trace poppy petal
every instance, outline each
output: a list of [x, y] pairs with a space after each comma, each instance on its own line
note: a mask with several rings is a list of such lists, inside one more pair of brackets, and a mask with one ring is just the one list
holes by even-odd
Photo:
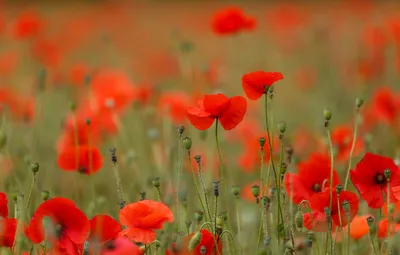
[[147, 244], [153, 242], [156, 238], [156, 233], [152, 230], [148, 229], [134, 228], [128, 228], [120, 232], [120, 236], [125, 236], [135, 242], [139, 242], [145, 244]]
[[221, 117], [225, 112], [229, 106], [230, 103], [230, 99], [226, 96], [220, 93], [217, 94], [207, 95], [204, 96], [203, 105], [206, 112], [210, 113], [211, 116], [216, 117]]
[[235, 96], [231, 98], [230, 99], [230, 104], [229, 106], [224, 113], [222, 117], [218, 118], [221, 124], [225, 130], [230, 130], [236, 127], [243, 119], [246, 113], [247, 106], [247, 102], [245, 98], [241, 96]]

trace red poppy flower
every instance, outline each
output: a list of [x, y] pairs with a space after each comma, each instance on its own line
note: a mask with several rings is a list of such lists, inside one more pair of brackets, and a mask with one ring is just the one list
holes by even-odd
[[[335, 190], [333, 190], [332, 193], [333, 200], [332, 201], [331, 217], [333, 222], [336, 226], [343, 227], [350, 223], [356, 215], [358, 211], [359, 205], [359, 200], [356, 194], [352, 192], [346, 191], [342, 191], [339, 196], [339, 204], [337, 201], [337, 194]], [[311, 208], [315, 211], [312, 215], [312, 221], [309, 213], [304, 213], [304, 221], [306, 229], [312, 229], [312, 225], [314, 222], [318, 225], [318, 229], [325, 232], [327, 228], [327, 224], [325, 224], [325, 230], [323, 224], [318, 224], [323, 222], [322, 214], [324, 218], [326, 223], [326, 217], [323, 210], [327, 207], [330, 208], [330, 191], [328, 187], [322, 192], [320, 192], [313, 195], [309, 200]], [[349, 217], [347, 217], [342, 205], [344, 201], [348, 201], [350, 208]]]
[[400, 109], [399, 109], [397, 103], [398, 105], [397, 99], [394, 94], [392, 90], [388, 87], [381, 87], [376, 91], [375, 91], [373, 99], [373, 106], [375, 113], [375, 117], [386, 123], [390, 125], [393, 125], [398, 117]]
[[92, 239], [101, 242], [99, 243], [104, 243], [110, 240], [115, 238], [122, 229], [120, 224], [115, 220], [109, 216], [107, 215], [96, 215], [90, 220], [91, 230], [90, 239]]
[[3, 218], [8, 218], [8, 201], [5, 193], [1, 192], [0, 193], [0, 219]]
[[191, 107], [186, 108], [187, 116], [192, 125], [196, 128], [200, 130], [205, 130], [209, 128], [213, 123], [215, 119], [218, 119], [222, 126], [226, 130], [230, 130], [234, 128], [242, 121], [245, 114], [246, 113], [247, 103], [244, 97], [240, 96], [235, 96], [231, 98], [219, 93], [214, 95], [205, 95], [203, 100], [199, 100], [197, 106]]
[[98, 148], [96, 147], [80, 146], [71, 147], [67, 148], [60, 152], [58, 156], [57, 163], [59, 167], [63, 170], [68, 171], [78, 171], [85, 174], [89, 175], [95, 173], [102, 167], [103, 161], [102, 157]]
[[104, 247], [100, 253], [100, 255], [138, 255], [143, 254], [142, 250], [135, 244], [130, 241], [129, 239], [123, 237], [119, 237], [114, 240], [112, 240], [105, 244]]
[[42, 65], [46, 67], [53, 68], [57, 67], [60, 63], [62, 59], [62, 50], [61, 50], [59, 45], [53, 40], [55, 39], [42, 39], [38, 40], [35, 40], [32, 44], [32, 54], [41, 64]]
[[266, 93], [266, 88], [270, 87], [276, 82], [283, 79], [284, 78], [281, 72], [272, 72], [256, 71], [243, 75], [242, 80], [242, 86], [247, 97], [252, 100], [256, 100], [260, 98], [262, 95]]
[[32, 11], [27, 11], [22, 13], [18, 16], [13, 28], [15, 36], [20, 39], [24, 39], [32, 37], [37, 35], [43, 30], [44, 26], [43, 22], [36, 12]]
[[390, 190], [391, 199], [395, 200], [400, 198], [400, 169], [391, 158], [386, 157], [370, 153], [366, 153], [360, 162], [356, 166], [355, 170], [351, 170], [350, 173], [351, 180], [363, 199], [367, 202], [369, 207], [374, 208], [379, 208], [383, 206], [384, 202], [383, 193], [387, 193], [387, 180], [383, 172], [387, 169], [391, 171], [390, 184], [391, 192]]
[[186, 93], [178, 91], [180, 92], [171, 92], [163, 93], [159, 98], [157, 107], [159, 113], [161, 117], [166, 115], [170, 117], [172, 121], [175, 125], [179, 125], [184, 123], [186, 119], [186, 113], [185, 109], [187, 105], [191, 103], [191, 99]]
[[173, 222], [174, 218], [172, 211], [168, 207], [162, 203], [154, 201], [148, 200], [144, 200], [138, 202], [126, 205], [119, 213], [120, 221], [122, 225], [127, 226], [120, 234], [127, 237], [136, 242], [140, 242], [146, 244], [151, 242], [155, 240], [156, 236], [155, 230], [162, 229], [164, 222]]
[[90, 70], [86, 65], [79, 63], [77, 63], [70, 67], [69, 74], [69, 81], [72, 82], [72, 85], [77, 86], [81, 86], [85, 84], [85, 80], [86, 76], [90, 74]]
[[[336, 160], [343, 162], [348, 160], [352, 146], [353, 138], [353, 133], [352, 129], [347, 126], [338, 126], [333, 129], [331, 136], [332, 142], [332, 143], [336, 150]], [[362, 150], [363, 144], [362, 138], [358, 137], [356, 141], [354, 149], [353, 156], [357, 156]]]
[[[381, 238], [386, 238], [388, 235], [388, 223], [389, 223], [387, 218], [383, 219], [379, 222], [378, 235]], [[391, 221], [390, 228], [391, 229], [390, 234], [391, 236], [399, 232], [400, 230], [400, 224], [396, 222]]]
[[6, 247], [10, 248], [13, 247], [14, 242], [16, 234], [17, 226], [17, 219], [11, 218], [9, 219], [0, 219], [0, 247]]
[[[299, 204], [303, 200], [308, 200], [316, 193], [323, 191], [323, 184], [325, 187], [329, 187], [330, 174], [331, 170], [330, 161], [330, 157], [324, 154], [318, 153], [313, 153], [307, 161], [298, 163], [298, 173], [287, 173], [285, 176], [285, 187], [289, 197], [292, 197], [292, 199], [295, 204]], [[336, 171], [334, 171], [333, 176], [333, 186], [339, 185], [339, 178]]]
[[[41, 243], [45, 238], [58, 244], [63, 247], [69, 247], [73, 244], [79, 245], [84, 243], [87, 239], [90, 233], [90, 222], [82, 211], [77, 208], [73, 201], [68, 199], [59, 197], [60, 198], [53, 198], [42, 203], [36, 210], [26, 230], [27, 237], [34, 243]], [[46, 225], [44, 221], [46, 219], [50, 220]]]
[[369, 215], [363, 215], [361, 216], [356, 216], [350, 224], [350, 237], [355, 240], [361, 239], [361, 238], [369, 233], [369, 227], [367, 222], [367, 218], [371, 216]]
[[240, 8], [234, 7], [230, 7], [225, 9], [224, 9], [215, 14], [212, 22], [212, 26], [215, 33], [220, 35], [235, 34], [242, 31], [248, 30], [252, 30], [256, 24], [256, 20], [252, 17], [247, 17]]
[[[201, 233], [201, 240], [199, 244], [193, 249], [192, 254], [196, 255], [200, 255], [205, 254], [200, 252], [201, 248], [201, 247], [205, 247], [206, 251], [205, 255], [209, 255], [218, 253], [218, 252], [216, 252], [215, 246], [214, 237], [212, 233], [205, 229], [204, 229], [200, 231]], [[219, 243], [219, 238], [217, 235], [216, 239], [218, 246], [218, 248], [219, 254], [222, 254], [222, 247], [220, 241]]]

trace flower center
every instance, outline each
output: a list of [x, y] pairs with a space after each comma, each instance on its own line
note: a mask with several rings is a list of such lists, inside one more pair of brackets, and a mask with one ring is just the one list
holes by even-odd
[[312, 190], [315, 192], [321, 192], [321, 188], [320, 184], [316, 183], [312, 186]]
[[57, 224], [55, 227], [54, 231], [55, 235], [58, 239], [61, 239], [63, 231], [63, 227], [61, 225]]
[[89, 171], [89, 169], [85, 166], [79, 166], [78, 168], [78, 172], [83, 174], [87, 174]]
[[381, 185], [385, 183], [385, 178], [383, 174], [378, 173], [375, 178], [377, 184], [381, 184]]
[[110, 251], [115, 249], [116, 247], [115, 242], [114, 244], [114, 240], [111, 240], [104, 245], [105, 249]]

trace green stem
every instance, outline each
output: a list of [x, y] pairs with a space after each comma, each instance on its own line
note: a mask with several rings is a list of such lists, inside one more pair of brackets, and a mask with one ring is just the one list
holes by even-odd
[[370, 230], [369, 237], [370, 235], [370, 241], [372, 245], [373, 249], [373, 254], [376, 255], [378, 254], [376, 248], [376, 246], [374, 240], [374, 236]]
[[179, 201], [180, 183], [180, 178], [182, 170], [182, 136], [180, 133], [179, 137], [178, 146], [178, 160], [177, 179], [177, 184], [176, 201], [176, 214], [178, 221], [178, 233], [181, 229], [182, 221], [180, 216]]
[[224, 171], [224, 166], [220, 149], [219, 139], [218, 132], [219, 121], [218, 118], [216, 119], [215, 132], [216, 146], [219, 159], [219, 160], [220, 180], [223, 186], [224, 196], [227, 194], [226, 191], [226, 182], [224, 174], [225, 170]]
[[348, 189], [347, 188], [348, 183], [349, 179], [349, 176], [352, 164], [352, 158], [355, 148], [355, 146], [357, 138], [358, 123], [359, 115], [359, 109], [357, 106], [356, 111], [355, 120], [354, 124], [354, 128], [353, 139], [351, 148], [349, 158], [349, 162], [347, 170], [345, 182], [344, 186], [344, 190]]
[[235, 243], [233, 236], [231, 232], [227, 230], [225, 230], [221, 233], [220, 237], [222, 240], [223, 235], [228, 234], [230, 236], [232, 244], [233, 244], [234, 254], [237, 255], [237, 251]]
[[218, 206], [218, 196], [215, 196], [214, 203], [214, 232], [216, 235], [217, 227], [217, 222]]
[[[313, 220], [311, 207], [309, 202], [306, 200], [302, 200], [299, 205], [297, 209], [302, 211], [302, 205], [305, 204], [307, 205], [308, 212], [310, 216], [311, 226], [311, 231], [315, 232], [314, 231], [314, 224]], [[320, 242], [315, 242], [317, 247], [317, 253], [318, 255], [320, 254], [319, 243]]]
[[33, 173], [33, 177], [30, 188], [27, 202], [25, 209], [25, 215], [26, 213], [25, 217], [29, 216], [28, 215], [28, 212], [30, 204], [32, 199], [33, 192], [35, 185], [37, 177], [36, 179], [36, 173]]
[[[213, 227], [212, 223], [208, 222], [204, 222], [200, 227], [198, 231], [200, 231], [206, 226], [208, 226], [210, 231], [213, 231]], [[216, 250], [217, 250], [217, 254], [220, 255], [220, 252], [218, 248], [218, 243], [217, 243], [215, 235], [213, 235], [214, 243], [215, 247], [217, 247]]]
[[[241, 238], [241, 228], [240, 221], [239, 206], [239, 201], [238, 196], [235, 200], [236, 207], [236, 211], [237, 225], [238, 238], [239, 242], [240, 242]], [[240, 247], [240, 243], [239, 244]]]
[[204, 195], [205, 205], [206, 208], [208, 210], [203, 213], [207, 214], [208, 213], [210, 219], [211, 217], [211, 213], [209, 204], [207, 191], [204, 184], [202, 172], [201, 163], [198, 163], [198, 174], [200, 185], [202, 189]]
[[[350, 216], [347, 212], [346, 214], [348, 224], [347, 227], [347, 240], [346, 255], [350, 255], [350, 241], [351, 243], [350, 234], [351, 227], [350, 220]], [[342, 242], [343, 244], [343, 241]]]
[[208, 219], [206, 211], [200, 194], [196, 178], [193, 167], [192, 163], [191, 154], [190, 150], [188, 150], [188, 159], [192, 174], [194, 184], [195, 184], [197, 196], [202, 208], [203, 212], [205, 216], [205, 220], [207, 221], [210, 219]]
[[162, 202], [162, 196], [161, 191], [159, 187], [156, 188], [157, 192], [157, 198], [159, 202]]
[[388, 248], [390, 251], [390, 244], [389, 240], [390, 238], [391, 222], [391, 214], [389, 210], [390, 204], [390, 178], [387, 178], [387, 196], [386, 194], [387, 202], [388, 214], [387, 218], [388, 220], [388, 229], [387, 234], [388, 234], [387, 238], [388, 242]]

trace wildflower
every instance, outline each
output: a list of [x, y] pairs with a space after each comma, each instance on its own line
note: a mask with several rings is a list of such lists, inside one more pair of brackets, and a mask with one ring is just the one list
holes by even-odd
[[256, 100], [260, 98], [262, 95], [266, 93], [266, 89], [270, 87], [276, 82], [283, 79], [284, 78], [281, 72], [272, 72], [256, 71], [243, 75], [242, 80], [242, 86], [247, 97], [252, 100]]
[[103, 161], [102, 157], [98, 148], [96, 147], [80, 146], [75, 147], [70, 147], [65, 149], [59, 153], [57, 161], [58, 166], [63, 170], [68, 171], [78, 171], [85, 174], [89, 175], [95, 173], [102, 167]]
[[3, 219], [8, 218], [8, 202], [6, 194], [2, 192], [0, 192], [0, 219], [3, 218]]
[[255, 29], [256, 21], [253, 17], [249, 17], [245, 15], [241, 9], [237, 7], [231, 7], [224, 9], [215, 14], [212, 22], [212, 26], [215, 33], [221, 35], [236, 34], [242, 31]]
[[111, 240], [107, 243], [104, 246], [100, 253], [100, 255], [138, 255], [142, 254], [142, 252], [140, 248], [135, 244], [128, 239], [123, 237], [118, 237], [118, 238]]
[[90, 221], [91, 230], [90, 239], [92, 239], [97, 241], [103, 244], [115, 238], [119, 233], [122, 229], [120, 224], [115, 220], [111, 217], [107, 215], [95, 215]]
[[369, 233], [369, 227], [367, 222], [367, 218], [371, 215], [363, 215], [361, 216], [355, 216], [351, 223], [350, 224], [350, 237], [355, 240], [357, 240], [361, 238]]
[[[353, 138], [353, 133], [352, 129], [347, 126], [338, 126], [333, 129], [333, 130], [331, 134], [332, 143], [336, 150], [336, 156], [335, 158], [339, 161], [347, 161], [351, 151]], [[359, 154], [361, 152], [363, 147], [363, 143], [362, 138], [358, 137], [355, 144], [353, 155], [355, 156]]]

